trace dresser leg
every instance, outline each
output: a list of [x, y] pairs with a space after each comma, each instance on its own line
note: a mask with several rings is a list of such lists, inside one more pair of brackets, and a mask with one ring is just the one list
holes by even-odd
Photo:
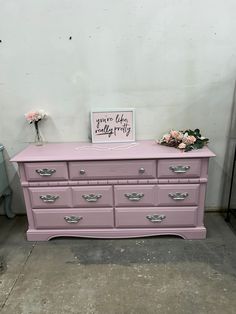
[[15, 214], [16, 213], [13, 213], [11, 208], [12, 198], [12, 192], [11, 188], [8, 187], [4, 192], [3, 194], [4, 202], [4, 211], [7, 217], [10, 218], [14, 218]]

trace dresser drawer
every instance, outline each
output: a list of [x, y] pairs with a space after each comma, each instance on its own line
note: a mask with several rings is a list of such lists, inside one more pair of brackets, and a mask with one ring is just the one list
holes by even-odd
[[196, 177], [200, 177], [201, 171], [201, 160], [199, 159], [184, 159], [180, 158], [182, 159], [163, 159], [158, 160], [158, 167], [157, 172], [158, 178], [179, 178]]
[[26, 177], [28, 181], [41, 181], [62, 180], [66, 180], [68, 179], [68, 175], [67, 166], [66, 162], [44, 162], [40, 163], [25, 163], [24, 168], [25, 166], [25, 171]]
[[197, 207], [187, 207], [183, 209], [175, 208], [141, 208], [137, 209], [125, 208], [119, 208], [115, 209], [115, 221], [116, 227], [121, 228], [146, 228], [177, 227], [187, 227], [196, 226], [197, 222]]
[[29, 192], [32, 208], [49, 208], [68, 207], [72, 207], [71, 190], [69, 187], [57, 187], [43, 188], [38, 187], [36, 188], [29, 188]]
[[110, 179], [110, 178], [119, 179], [124, 179], [135, 178], [139, 179], [146, 178], [156, 178], [156, 164], [155, 160], [124, 160], [122, 161], [107, 161], [71, 162], [69, 164], [69, 171], [70, 179], [74, 180], [101, 179], [105, 178]]
[[36, 228], [40, 229], [61, 229], [72, 228], [76, 229], [83, 228], [112, 228], [114, 225], [114, 217], [112, 208], [104, 208], [100, 209], [57, 209], [53, 210], [49, 209], [48, 210], [36, 209], [33, 210], [33, 214]]
[[112, 186], [86, 186], [82, 187], [74, 187], [72, 188], [72, 192], [73, 206], [76, 207], [108, 207], [113, 206], [113, 195]]
[[114, 187], [115, 199], [115, 205], [119, 207], [133, 206], [137, 207], [138, 206], [154, 206], [155, 204], [155, 186], [153, 185], [123, 185], [121, 186], [116, 186]]
[[198, 205], [199, 195], [199, 191], [200, 185], [198, 184], [175, 184], [171, 185], [158, 185], [157, 188], [157, 206], [191, 206]]

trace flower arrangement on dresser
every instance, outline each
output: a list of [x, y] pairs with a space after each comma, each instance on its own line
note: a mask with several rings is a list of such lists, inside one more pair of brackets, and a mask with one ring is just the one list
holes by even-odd
[[44, 110], [40, 109], [41, 110], [31, 111], [25, 114], [25, 117], [27, 121], [31, 124], [34, 123], [36, 135], [35, 136], [35, 144], [38, 145], [42, 145], [43, 143], [42, 137], [40, 133], [38, 123], [42, 120], [47, 116], [46, 112]]
[[202, 136], [199, 129], [194, 129], [196, 130], [187, 129], [189, 130], [182, 131], [172, 130], [168, 133], [163, 135], [161, 139], [162, 140], [157, 141], [159, 144], [171, 147], [174, 147], [186, 152], [195, 149], [199, 149], [203, 147], [209, 142], [208, 138]]

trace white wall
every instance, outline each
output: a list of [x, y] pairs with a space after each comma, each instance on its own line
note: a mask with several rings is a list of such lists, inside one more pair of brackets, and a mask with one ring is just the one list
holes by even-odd
[[[91, 108], [136, 107], [136, 119], [137, 139], [158, 138], [169, 129], [200, 128], [203, 134], [211, 139], [210, 146], [218, 156], [211, 161], [207, 203], [208, 208], [216, 208], [220, 207], [224, 159], [234, 84], [236, 64], [235, 54], [236, 50], [236, 4], [235, 0], [116, 0], [42, 0], [38, 1], [26, 0], [0, 0], [0, 141], [6, 146], [6, 152], [11, 156], [26, 146], [33, 138], [33, 129], [24, 120], [24, 113], [35, 108], [44, 109], [50, 114], [50, 118], [40, 124], [46, 141], [73, 141], [88, 140], [89, 114]], [[17, 174], [15, 168], [8, 164], [8, 171], [14, 191], [14, 211], [24, 212], [23, 200]]]

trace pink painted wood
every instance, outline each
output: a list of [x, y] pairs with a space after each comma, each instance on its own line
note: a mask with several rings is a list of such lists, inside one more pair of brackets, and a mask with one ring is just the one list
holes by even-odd
[[68, 207], [72, 207], [71, 189], [68, 187], [56, 187], [44, 188], [39, 187], [35, 188], [28, 188], [32, 206], [32, 208], [53, 208]]
[[[114, 192], [115, 198], [115, 205], [118, 207], [125, 207], [127, 206], [136, 207], [143, 206], [141, 207], [148, 206], [154, 206], [156, 202], [155, 199], [155, 185], [123, 185], [119, 186], [115, 186], [114, 188], [115, 194]], [[134, 195], [138, 194], [136, 197]]]
[[[54, 237], [65, 236], [111, 238], [118, 238], [163, 235], [177, 235], [187, 239], [201, 239], [206, 237], [206, 231], [203, 220], [204, 216], [204, 204], [208, 174], [208, 160], [215, 155], [206, 147], [201, 150], [183, 153], [176, 149], [158, 145], [153, 141], [139, 141], [135, 143], [105, 144], [75, 143], [64, 143], [46, 144], [42, 146], [31, 145], [14, 157], [12, 161], [18, 162], [25, 200], [29, 227], [26, 239], [34, 241], [48, 240]], [[186, 173], [174, 173], [169, 167], [191, 165]], [[103, 195], [95, 201], [90, 201], [90, 208], [82, 195], [97, 194]], [[124, 195], [132, 193], [145, 194], [137, 201], [131, 201]], [[37, 169], [55, 169], [51, 175], [40, 176]], [[182, 200], [171, 199], [170, 195], [178, 192], [188, 195]], [[147, 219], [148, 215], [157, 215], [161, 221], [153, 222]], [[48, 197], [50, 202], [44, 202], [41, 197], [42, 195]], [[50, 201], [50, 196], [60, 196], [54, 201]], [[83, 219], [78, 219], [81, 215]]]
[[[49, 229], [66, 228], [74, 228], [78, 229], [83, 228], [110, 228], [114, 226], [113, 212], [113, 208], [91, 209], [57, 209], [53, 210], [49, 209], [47, 211], [40, 209], [34, 209], [33, 212], [36, 228], [45, 228]], [[68, 223], [66, 220], [67, 217]], [[78, 220], [76, 223], [76, 219]]]
[[[153, 208], [139, 208], [138, 210], [129, 208], [117, 208], [115, 211], [115, 223], [116, 227], [121, 228], [129, 228], [133, 227], [146, 228], [148, 227], [153, 228], [153, 227], [160, 228], [173, 226], [178, 227], [189, 227], [196, 226], [197, 220], [197, 208], [195, 207], [192, 208], [188, 207], [183, 209], [175, 208]], [[146, 218], [149, 217], [150, 219]]]
[[26, 177], [28, 181], [46, 181], [51, 180], [49, 181], [56, 180], [66, 180], [68, 179], [68, 175], [67, 166], [65, 162], [44, 162], [42, 163], [26, 163], [25, 166], [25, 171]]
[[127, 179], [132, 178], [156, 178], [156, 165], [155, 160], [131, 160], [121, 161], [117, 161], [94, 161], [93, 163], [89, 162], [70, 162], [69, 167], [70, 179], [75, 180], [79, 180], [83, 179], [87, 180], [89, 179], [114, 178], [118, 179], [126, 177]]
[[27, 239], [30, 241], [46, 241], [52, 239], [56, 237], [60, 237], [64, 236], [71, 237], [99, 238], [103, 239], [112, 238], [116, 239], [125, 238], [133, 238], [144, 237], [157, 236], [161, 235], [164, 236], [169, 235], [182, 237], [184, 239], [194, 240], [197, 239], [205, 239], [206, 235], [206, 227], [172, 227], [170, 228], [118, 228], [84, 229], [52, 229], [54, 230], [46, 229], [42, 230], [38, 229], [28, 229], [27, 234]]
[[174, 148], [158, 145], [153, 139], [148, 141], [138, 141], [134, 143], [114, 143], [104, 144], [80, 143], [49, 143], [41, 146], [29, 145], [28, 147], [11, 159], [11, 161], [20, 162], [29, 162], [36, 161], [40, 162], [45, 161], [73, 161], [100, 160], [141, 159], [145, 159], [186, 158], [197, 158], [212, 157], [216, 156], [206, 147], [200, 150], [193, 150], [189, 152], [182, 152]]
[[82, 187], [73, 187], [72, 189], [72, 193], [73, 203], [74, 207], [112, 207], [113, 205], [113, 201], [112, 186], [86, 186]]
[[166, 184], [168, 185], [159, 185], [155, 188], [157, 188], [157, 206], [194, 206], [198, 205], [199, 197], [199, 189], [200, 185], [198, 184], [178, 184], [172, 185]]
[[[197, 158], [189, 159], [184, 158], [182, 159], [171, 159], [159, 160], [158, 165], [158, 178], [187, 178], [192, 177], [192, 178], [196, 177], [200, 177], [201, 173], [201, 159]], [[178, 172], [178, 167], [187, 167], [186, 170], [181, 170], [184, 172]]]

